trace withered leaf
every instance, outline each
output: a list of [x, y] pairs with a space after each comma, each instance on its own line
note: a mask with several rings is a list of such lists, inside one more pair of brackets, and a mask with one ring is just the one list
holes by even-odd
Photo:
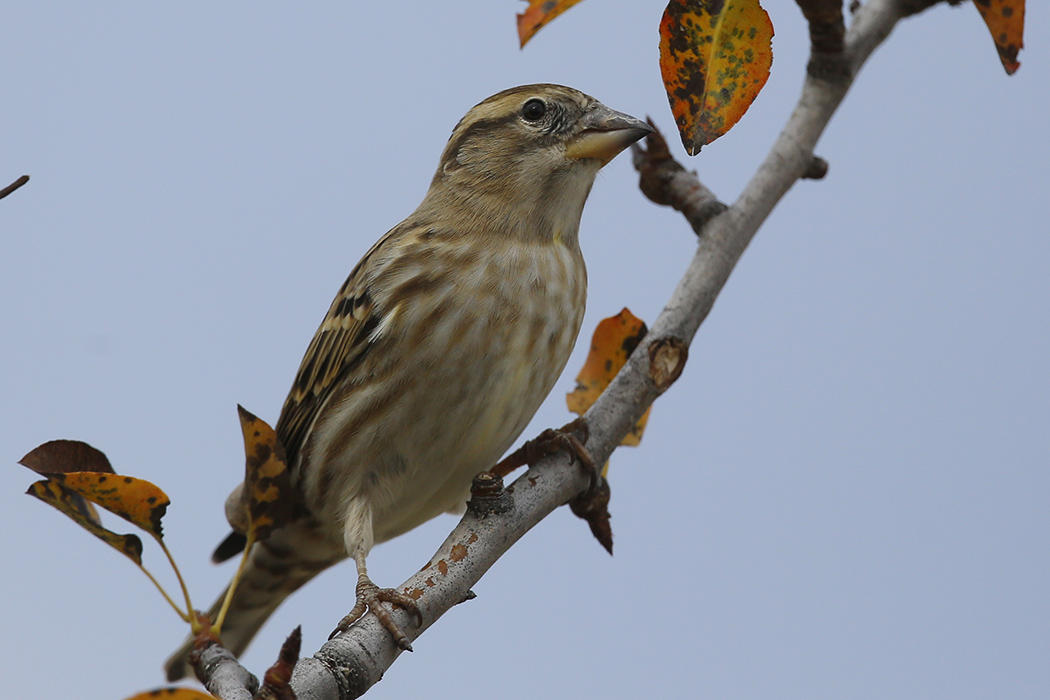
[[[622, 367], [647, 332], [646, 324], [634, 315], [625, 307], [618, 315], [604, 319], [599, 323], [594, 332], [589, 353], [583, 367], [577, 377], [577, 387], [567, 395], [567, 403], [569, 410], [582, 416], [598, 398]], [[620, 444], [627, 446], [639, 445], [651, 409], [647, 409]]]
[[127, 698], [126, 700], [215, 700], [215, 696], [210, 694], [189, 688], [181, 687], [165, 687], [143, 692]]
[[101, 525], [96, 513], [88, 513], [83, 509], [84, 501], [82, 496], [68, 489], [58, 482], [50, 480], [42, 480], [31, 485], [27, 493], [49, 504], [68, 516], [87, 530], [131, 559], [138, 565], [142, 565], [141, 556], [143, 547], [141, 541], [136, 535], [130, 534], [121, 535], [108, 530]]
[[517, 25], [519, 36], [520, 46], [523, 47], [540, 29], [566, 10], [582, 0], [529, 0], [529, 6], [524, 12], [517, 15]]
[[246, 458], [245, 486], [242, 490], [242, 501], [248, 514], [250, 539], [260, 541], [269, 537], [273, 530], [287, 524], [291, 517], [294, 503], [292, 486], [283, 448], [274, 431], [268, 424], [238, 405], [238, 411], [243, 433]]
[[974, 0], [974, 4], [980, 13], [990, 32], [994, 41], [1002, 64], [1007, 74], [1012, 75], [1020, 66], [1017, 57], [1019, 50], [1023, 48], [1023, 42], [1025, 7], [1025, 0]]
[[90, 501], [149, 532], [159, 540], [162, 536], [162, 519], [170, 500], [161, 489], [148, 481], [128, 476], [95, 472], [48, 473], [49, 478]]
[[66, 472], [84, 472], [115, 473], [104, 453], [84, 442], [72, 440], [54, 440], [42, 444], [24, 456], [19, 463], [42, 475], [47, 475]]
[[264, 674], [263, 684], [256, 696], [255, 700], [296, 700], [296, 695], [292, 688], [289, 684], [296, 664], [298, 662], [301, 648], [301, 627], [296, 627], [282, 645], [277, 661]]

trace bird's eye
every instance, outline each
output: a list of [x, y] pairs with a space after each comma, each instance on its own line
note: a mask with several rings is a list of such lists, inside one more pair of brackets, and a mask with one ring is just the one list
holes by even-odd
[[533, 122], [539, 121], [546, 114], [547, 106], [543, 100], [534, 98], [527, 101], [522, 108], [522, 116], [526, 121]]

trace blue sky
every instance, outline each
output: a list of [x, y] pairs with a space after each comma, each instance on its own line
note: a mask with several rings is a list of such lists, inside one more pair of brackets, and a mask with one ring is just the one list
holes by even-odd
[[[697, 336], [683, 377], [655, 406], [643, 444], [614, 454], [611, 472], [615, 556], [610, 558], [565, 508], [537, 527], [476, 586], [477, 600], [457, 608], [420, 639], [368, 696], [633, 697], [764, 698], [1032, 698], [1050, 695], [1050, 458], [1050, 270], [1047, 8], [1032, 2], [1021, 70], [1008, 79], [974, 7], [940, 7], [902, 24], [865, 68], [816, 150], [831, 164], [825, 181], [797, 183], [759, 232]], [[524, 3], [365, 4], [149, 3], [19, 3], [7, 8], [0, 30], [4, 132], [0, 142], [0, 185], [28, 172], [33, 181], [0, 204], [0, 423], [8, 468], [0, 470], [0, 587], [5, 599], [5, 688], [10, 697], [120, 698], [161, 683], [161, 662], [185, 630], [133, 565], [24, 493], [34, 476], [15, 462], [31, 448], [54, 437], [83, 439], [106, 451], [117, 470], [154, 481], [172, 496], [165, 535], [203, 608], [233, 573], [206, 560], [226, 528], [221, 505], [243, 469], [236, 403], [274, 423], [303, 352], [335, 292], [361, 253], [419, 203], [454, 123], [477, 101], [510, 85], [544, 81], [572, 85], [623, 111], [673, 127], [656, 64], [660, 2], [581, 3], [518, 50], [513, 19]], [[581, 238], [591, 277], [586, 332], [625, 306], [648, 320], [657, 315], [696, 245], [682, 217], [642, 198], [627, 158], [618, 158], [600, 175], [584, 215]], [[733, 201], [767, 151], [797, 99], [806, 60], [805, 24], [793, 2], [769, 2], [775, 33], [773, 75], [753, 108], [728, 135], [689, 160], [671, 134], [673, 151], [725, 201]], [[282, 607], [244, 659], [261, 673], [293, 626], [303, 623], [305, 649], [314, 650], [352, 603], [353, 571], [342, 565], [321, 577]], [[372, 552], [368, 569], [378, 583], [394, 586], [425, 562], [454, 523], [444, 517]], [[585, 344], [524, 437], [569, 419], [563, 399], [584, 356]], [[167, 581], [161, 553], [147, 548], [146, 562]]]

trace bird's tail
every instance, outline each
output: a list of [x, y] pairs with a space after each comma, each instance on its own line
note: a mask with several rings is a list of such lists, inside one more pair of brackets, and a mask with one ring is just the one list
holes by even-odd
[[[288, 596], [323, 570], [346, 557], [345, 551], [320, 538], [314, 533], [305, 533], [303, 528], [293, 527], [277, 531], [269, 540], [253, 545], [244, 574], [238, 586], [224, 621], [220, 636], [225, 647], [239, 657], [269, 617]], [[164, 668], [169, 681], [176, 681], [193, 673], [187, 660], [195, 641], [191, 634], [165, 663]], [[218, 613], [225, 595], [225, 590], [208, 612], [213, 621]]]

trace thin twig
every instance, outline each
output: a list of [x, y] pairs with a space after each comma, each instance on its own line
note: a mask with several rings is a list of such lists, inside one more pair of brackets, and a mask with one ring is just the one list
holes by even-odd
[[0, 199], [4, 198], [27, 183], [30, 178], [28, 175], [23, 175], [6, 187], [0, 190]]
[[183, 594], [186, 606], [186, 611], [183, 618], [191, 624], [192, 632], [195, 634], [200, 631], [199, 626], [192, 604], [189, 591], [170, 551], [161, 537], [157, 536], [156, 540], [167, 558], [174, 571]]
[[216, 634], [220, 634], [227, 613], [230, 607], [234, 593], [243, 576], [255, 539], [255, 535], [254, 531], [250, 531], [236, 572], [228, 587], [220, 609], [212, 626], [212, 631]]
[[725, 210], [727, 206], [719, 201], [713, 192], [700, 182], [695, 172], [687, 170], [672, 157], [666, 141], [652, 120], [648, 119], [650, 126], [655, 130], [646, 137], [644, 147], [637, 143], [631, 146], [633, 165], [640, 174], [639, 187], [643, 194], [654, 203], [671, 207], [684, 215], [698, 235], [708, 221]]

